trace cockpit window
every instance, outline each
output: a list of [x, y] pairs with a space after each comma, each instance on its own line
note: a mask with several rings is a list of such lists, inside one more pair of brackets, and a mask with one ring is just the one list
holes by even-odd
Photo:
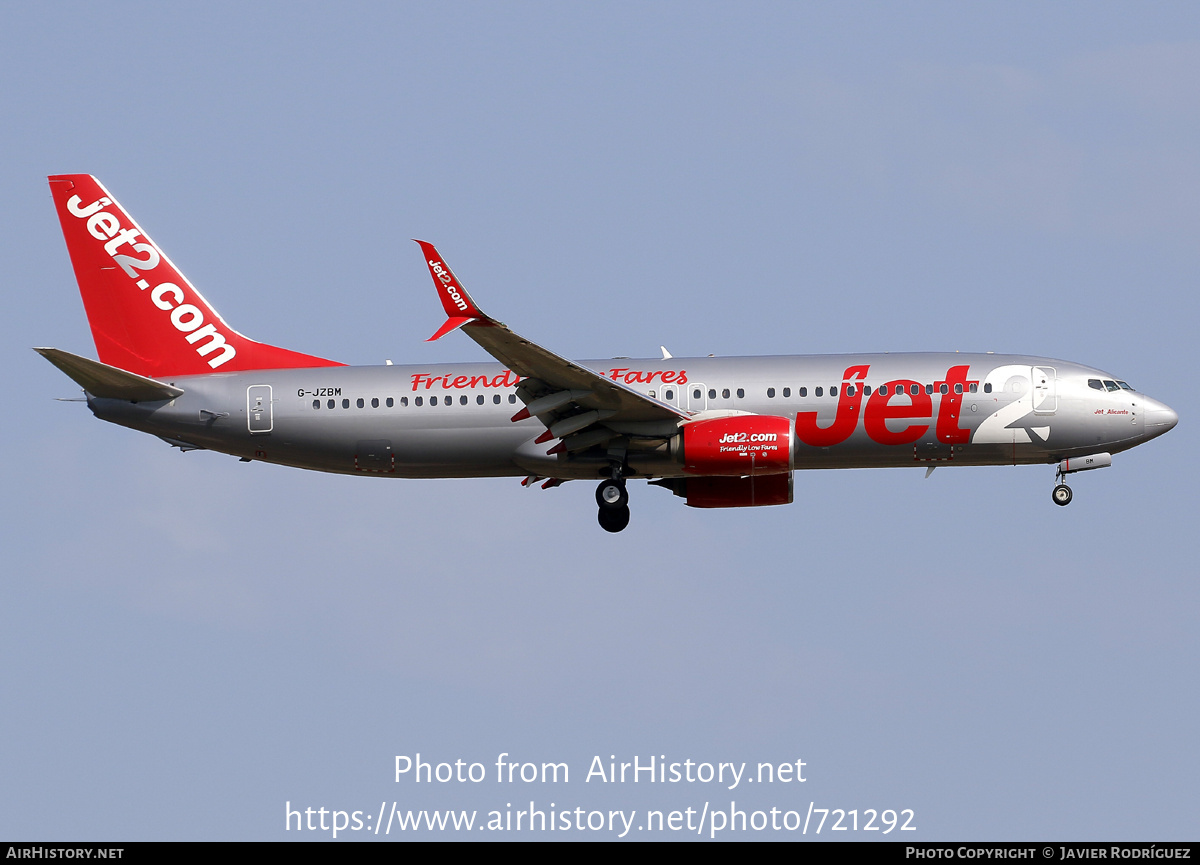
[[1125, 381], [1118, 381], [1117, 383], [1122, 389], [1127, 390], [1133, 391], [1136, 390]]
[[1095, 379], [1088, 379], [1088, 385], [1090, 388], [1103, 391], [1105, 389], [1103, 384], [1101, 380]]
[[1104, 380], [1104, 384], [1108, 392], [1112, 392], [1120, 390], [1119, 386], [1113, 381], [1108, 380]]

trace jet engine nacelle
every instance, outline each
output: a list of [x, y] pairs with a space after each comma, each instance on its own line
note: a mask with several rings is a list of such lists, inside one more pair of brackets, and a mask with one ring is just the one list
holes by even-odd
[[763, 415], [737, 415], [685, 424], [681, 432], [683, 470], [689, 474], [708, 476], [756, 476], [786, 473], [793, 469], [793, 424], [788, 418]]

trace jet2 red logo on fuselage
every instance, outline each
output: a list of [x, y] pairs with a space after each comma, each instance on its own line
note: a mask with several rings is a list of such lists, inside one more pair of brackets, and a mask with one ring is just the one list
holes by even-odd
[[[829, 447], [846, 441], [858, 426], [860, 413], [866, 435], [879, 444], [898, 445], [913, 443], [925, 435], [930, 423], [913, 423], [895, 432], [886, 422], [895, 420], [934, 421], [931, 395], [927, 393], [925, 385], [910, 379], [895, 379], [884, 383], [884, 388], [876, 387], [867, 399], [865, 412], [862, 405], [865, 394], [863, 384], [869, 371], [870, 364], [850, 366], [845, 370], [834, 421], [827, 427], [817, 426], [818, 411], [798, 412], [796, 416], [796, 439], [813, 447]], [[944, 381], [933, 382], [933, 388], [940, 396], [935, 432], [938, 441], [949, 444], [969, 442], [970, 430], [958, 427], [963, 394], [979, 382], [967, 380], [968, 364], [949, 368]], [[940, 393], [944, 384], [947, 392]]]

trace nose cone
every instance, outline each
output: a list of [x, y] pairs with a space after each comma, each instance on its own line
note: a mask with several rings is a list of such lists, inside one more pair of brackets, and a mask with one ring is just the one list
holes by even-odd
[[1145, 426], [1147, 434], [1151, 436], [1157, 436], [1167, 432], [1177, 424], [1178, 416], [1176, 412], [1163, 403], [1148, 397], [1143, 397], [1144, 407]]

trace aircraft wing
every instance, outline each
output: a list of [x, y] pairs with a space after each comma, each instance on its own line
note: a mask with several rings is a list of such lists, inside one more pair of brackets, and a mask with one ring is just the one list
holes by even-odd
[[537, 415], [547, 426], [550, 434], [542, 439], [563, 438], [600, 423], [617, 430], [650, 435], [670, 435], [681, 421], [689, 419], [688, 413], [581, 366], [519, 336], [502, 323], [483, 313], [467, 293], [432, 244], [418, 240], [448, 319], [429, 341], [436, 340], [459, 328], [495, 358], [524, 379], [516, 391], [527, 407], [514, 417], [514, 421]]

